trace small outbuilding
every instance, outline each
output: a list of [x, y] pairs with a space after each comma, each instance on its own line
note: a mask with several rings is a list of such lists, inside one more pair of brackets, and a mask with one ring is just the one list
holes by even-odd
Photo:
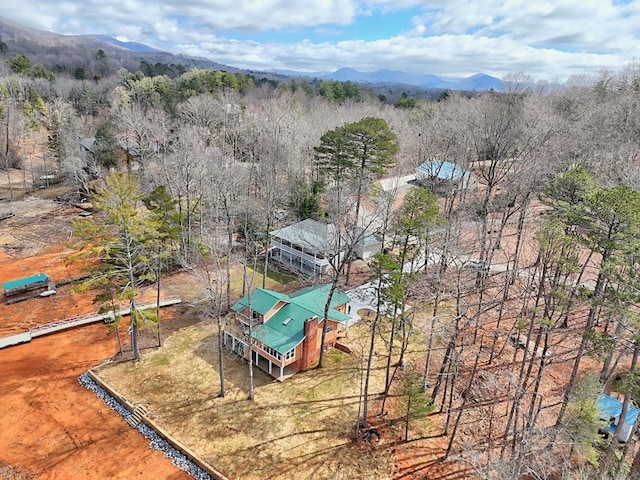
[[[607, 422], [606, 426], [603, 430], [608, 433], [613, 434], [621, 420], [620, 416], [622, 412], [623, 402], [606, 394], [600, 394], [597, 401], [597, 408], [600, 420]], [[630, 439], [633, 428], [638, 419], [640, 409], [631, 404], [629, 404], [625, 418], [623, 422], [619, 440], [626, 443]]]
[[357, 258], [359, 258], [368, 261], [376, 254], [383, 250], [382, 236], [376, 233], [373, 233], [359, 228], [358, 231], [357, 241], [354, 247], [354, 252]]
[[460, 183], [467, 178], [471, 173], [466, 170], [462, 169], [455, 164], [451, 162], [440, 160], [434, 160], [421, 163], [416, 169], [416, 181], [420, 184], [428, 188], [436, 194], [447, 195], [456, 189]]
[[8, 297], [29, 291], [47, 287], [48, 286], [49, 278], [45, 273], [40, 273], [35, 275], [4, 282], [2, 286], [5, 297]]

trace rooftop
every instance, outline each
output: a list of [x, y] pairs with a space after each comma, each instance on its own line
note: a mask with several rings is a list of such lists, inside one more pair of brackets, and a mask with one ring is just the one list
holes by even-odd
[[3, 290], [8, 290], [28, 285], [33, 283], [46, 282], [49, 278], [45, 273], [40, 273], [35, 275], [9, 281], [2, 284]]
[[466, 170], [461, 169], [451, 162], [439, 160], [434, 160], [420, 164], [416, 169], [417, 174], [420, 176], [432, 178], [437, 178], [441, 180], [459, 180], [468, 174]]
[[[597, 402], [597, 410], [611, 417], [616, 417], [620, 415], [622, 411], [623, 402], [605, 394], [599, 394]], [[638, 408], [631, 404], [629, 404], [625, 421], [628, 425], [634, 425], [638, 418], [640, 411]]]
[[336, 252], [338, 245], [338, 234], [335, 225], [328, 224], [311, 219], [306, 219], [302, 221], [274, 231], [270, 233], [273, 237], [290, 242], [301, 247], [306, 251], [314, 253], [319, 253]]
[[[288, 295], [257, 288], [234, 305], [231, 310], [240, 311], [246, 306], [263, 315], [276, 306], [280, 302], [284, 303], [265, 323], [255, 326], [252, 331], [252, 337], [274, 349], [281, 354], [285, 354], [299, 344], [304, 338], [304, 324], [306, 320], [313, 318], [320, 319], [324, 317], [324, 308], [332, 284], [321, 284], [302, 289], [289, 296]], [[329, 319], [340, 322], [350, 320], [350, 316], [336, 310], [335, 307], [350, 301], [350, 297], [337, 288], [333, 294], [328, 315]]]

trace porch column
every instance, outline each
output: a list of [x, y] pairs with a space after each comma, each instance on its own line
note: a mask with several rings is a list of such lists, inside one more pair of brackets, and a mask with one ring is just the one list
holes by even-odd
[[283, 381], [284, 370], [284, 366], [282, 365], [280, 365], [280, 375], [279, 380], [282, 381]]

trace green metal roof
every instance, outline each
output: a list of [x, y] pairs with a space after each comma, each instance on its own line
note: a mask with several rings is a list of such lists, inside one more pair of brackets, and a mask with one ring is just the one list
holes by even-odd
[[[307, 319], [316, 317], [319, 319], [323, 318], [325, 304], [331, 285], [325, 284], [305, 288], [289, 296], [278, 292], [257, 288], [251, 293], [251, 308], [263, 316], [281, 300], [286, 303], [264, 323], [256, 326], [252, 330], [252, 337], [275, 350], [281, 354], [285, 354], [299, 344], [304, 338], [304, 324]], [[351, 317], [332, 308], [350, 301], [350, 297], [337, 288], [333, 295], [328, 317], [334, 321], [348, 321]], [[232, 310], [239, 311], [249, 306], [249, 294], [233, 305]]]
[[281, 354], [285, 354], [299, 344], [305, 338], [304, 331], [304, 321], [315, 316], [314, 313], [306, 309], [295, 304], [287, 304], [275, 313], [266, 323], [256, 326], [252, 331], [252, 337], [272, 348]]
[[48, 275], [43, 273], [39, 273], [39, 274], [10, 281], [3, 283], [2, 286], [3, 290], [10, 290], [16, 288], [25, 286], [34, 283], [45, 282], [49, 279]]
[[276, 305], [280, 301], [288, 302], [289, 298], [287, 295], [260, 288], [255, 288], [250, 295], [246, 295], [230, 308], [235, 311], [239, 311], [246, 307], [248, 307], [262, 315], [264, 315]]
[[[291, 295], [292, 301], [294, 300], [299, 304], [304, 306], [310, 310], [317, 312], [318, 316], [322, 317], [324, 313], [325, 304], [331, 288], [331, 284], [319, 284], [297, 291]], [[339, 289], [335, 288], [330, 305], [329, 318], [338, 321], [343, 321], [352, 318], [334, 309], [334, 308], [350, 301], [350, 297]]]

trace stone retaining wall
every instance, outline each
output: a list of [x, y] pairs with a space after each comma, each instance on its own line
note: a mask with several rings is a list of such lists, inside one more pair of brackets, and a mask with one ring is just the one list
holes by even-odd
[[[161, 445], [151, 439], [151, 445], [155, 448], [164, 451], [167, 456], [172, 459], [174, 464], [199, 480], [205, 480], [209, 479], [218, 480], [230, 480], [226, 476], [204, 461], [200, 459], [186, 446], [174, 438], [157, 424], [153, 421], [144, 415], [141, 420], [143, 425], [139, 426], [138, 429], [144, 436], [151, 437], [140, 427], [145, 426], [158, 436], [172, 448], [186, 457], [197, 469], [189, 468], [189, 464], [184, 468], [182, 459], [177, 459]], [[86, 375], [127, 411], [129, 414], [133, 414], [135, 406], [130, 403], [126, 398], [121, 395], [102, 380], [98, 376], [92, 368], [86, 372]], [[120, 413], [125, 416], [121, 411]]]

